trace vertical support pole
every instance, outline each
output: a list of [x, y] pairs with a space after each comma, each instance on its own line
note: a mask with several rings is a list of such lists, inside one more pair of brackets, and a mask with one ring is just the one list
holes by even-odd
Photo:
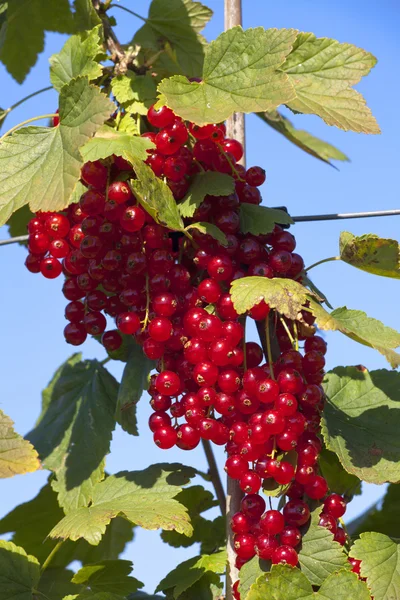
[[[233, 600], [232, 586], [238, 579], [238, 571], [235, 566], [235, 554], [233, 540], [234, 536], [230, 528], [230, 522], [233, 515], [240, 510], [240, 504], [242, 497], [242, 493], [237, 480], [231, 480], [228, 476], [227, 485], [227, 502], [226, 523], [227, 545], [227, 566], [226, 589], [226, 600]], [[227, 137], [235, 139], [241, 143], [245, 150], [245, 127], [244, 114], [240, 113], [234, 113], [232, 117], [227, 120]], [[242, 25], [242, 5], [241, 0], [225, 0], [225, 30], [238, 25]], [[245, 164], [245, 153], [240, 163]]]

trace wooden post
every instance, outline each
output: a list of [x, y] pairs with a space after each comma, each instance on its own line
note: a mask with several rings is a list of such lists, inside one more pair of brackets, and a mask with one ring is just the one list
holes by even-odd
[[[227, 553], [228, 557], [227, 564], [226, 591], [226, 600], [233, 600], [232, 586], [238, 579], [238, 571], [235, 566], [236, 555], [234, 550], [233, 541], [234, 536], [230, 528], [230, 522], [233, 515], [240, 510], [240, 503], [243, 495], [239, 486], [237, 480], [233, 480], [228, 477], [227, 484], [227, 502], [226, 523], [227, 545]], [[244, 115], [241, 113], [234, 113], [234, 115], [227, 120], [227, 137], [235, 139], [241, 143], [245, 150], [245, 126]], [[225, 0], [225, 30], [238, 25], [242, 25], [242, 9], [241, 0]], [[245, 153], [240, 163], [245, 164]]]

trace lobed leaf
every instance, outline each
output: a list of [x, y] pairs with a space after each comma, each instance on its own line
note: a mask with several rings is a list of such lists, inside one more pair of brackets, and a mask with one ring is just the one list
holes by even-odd
[[126, 74], [117, 76], [112, 79], [111, 86], [112, 92], [117, 100], [125, 109], [129, 113], [137, 113], [142, 115], [146, 115], [149, 107], [156, 102], [156, 84], [153, 76], [149, 73], [142, 75], [138, 75], [129, 70]]
[[348, 161], [349, 159], [347, 156], [334, 146], [314, 136], [307, 131], [296, 129], [290, 120], [277, 111], [271, 111], [267, 112], [257, 113], [257, 116], [291, 142], [304, 151], [314, 157], [328, 164], [332, 165], [331, 160]]
[[338, 494], [344, 495], [351, 498], [352, 496], [361, 494], [361, 482], [358, 477], [347, 472], [342, 465], [335, 453], [323, 448], [322, 452], [319, 455], [318, 462], [321, 474], [327, 481], [329, 489], [334, 491]]
[[400, 279], [400, 247], [397, 241], [389, 239], [384, 239], [372, 234], [360, 236], [355, 236], [348, 232], [342, 232], [340, 236], [340, 254], [341, 260], [361, 270], [377, 275]]
[[239, 575], [239, 592], [242, 598], [246, 599], [253, 585], [263, 574], [270, 571], [272, 565], [270, 561], [261, 560], [257, 555], [241, 567]]
[[64, 86], [60, 94], [60, 125], [56, 127], [24, 127], [0, 142], [0, 225], [4, 224], [14, 211], [29, 203], [32, 212], [63, 210], [70, 202], [75, 188], [79, 181], [81, 167], [84, 162], [79, 149], [109, 117], [114, 105], [101, 93], [100, 89], [89, 84], [86, 78], [81, 77]]
[[[27, 234], [27, 227], [30, 220], [33, 216], [33, 213], [29, 209], [29, 207], [25, 205], [14, 213], [12, 215], [8, 221], [7, 224], [10, 237], [22, 236]], [[26, 245], [28, 242], [19, 242], [20, 245]]]
[[372, 533], [362, 533], [359, 539], [355, 541], [350, 551], [350, 556], [361, 561], [361, 576], [367, 578], [368, 585], [375, 600], [397, 600], [400, 596], [400, 547], [398, 543], [387, 536], [379, 533], [370, 532]]
[[148, 359], [139, 345], [135, 344], [130, 351], [127, 362], [124, 369], [118, 393], [116, 412], [115, 416], [116, 420], [126, 432], [132, 435], [138, 435], [136, 413], [136, 406], [142, 396], [143, 391], [147, 390], [148, 384], [148, 379], [151, 371], [154, 367], [154, 362]]
[[37, 591], [38, 595], [51, 600], [63, 600], [64, 596], [78, 594], [83, 591], [82, 586], [74, 584], [72, 580], [74, 573], [72, 571], [62, 567], [54, 567], [52, 563], [41, 575]]
[[205, 51], [204, 65], [201, 82], [191, 81], [185, 77], [178, 75], [163, 80], [158, 87], [162, 100], [181, 117], [201, 125], [224, 121], [235, 111], [247, 113], [271, 110], [295, 98], [295, 93], [287, 75], [279, 70], [291, 50], [297, 34], [295, 29], [272, 29], [266, 30], [261, 27], [245, 30], [238, 26], [223, 33], [215, 40], [208, 45]]
[[145, 24], [135, 34], [133, 42], [144, 48], [150, 48], [157, 51], [167, 47], [173, 52], [180, 71], [189, 77], [201, 75], [203, 65], [205, 40], [200, 33], [212, 16], [212, 10], [200, 3], [189, 0], [169, 0], [167, 4], [162, 0], [152, 0]]
[[318, 591], [314, 594], [312, 586], [303, 572], [298, 569], [283, 565], [274, 565], [270, 573], [259, 578], [256, 583], [252, 586], [248, 595], [244, 600], [348, 600], [370, 600], [370, 595], [367, 587], [365, 583], [359, 580], [356, 574], [348, 571], [340, 571], [329, 576], [324, 582]]
[[73, 355], [56, 373], [43, 395], [42, 411], [35, 429], [28, 434], [28, 438], [36, 445], [44, 466], [56, 473], [57, 480], [52, 482], [53, 487], [58, 493], [58, 500], [66, 513], [82, 506], [87, 506], [91, 500], [95, 485], [104, 478], [104, 457], [109, 452], [112, 433], [115, 427], [115, 414], [118, 390], [117, 382], [102, 365], [95, 360], [79, 362], [80, 355]]
[[351, 44], [343, 43], [327, 38], [317, 38], [313, 33], [299, 33], [291, 51], [281, 69], [287, 74], [295, 92], [295, 96], [286, 103], [293, 111], [308, 114], [315, 114], [319, 116], [329, 125], [334, 125], [346, 131], [350, 130], [361, 133], [380, 133], [379, 127], [362, 95], [352, 88], [363, 76], [367, 75], [377, 62], [373, 55]]
[[322, 433], [328, 449], [335, 452], [346, 471], [368, 482], [378, 484], [400, 481], [400, 442], [398, 434], [400, 426], [400, 373], [383, 370], [369, 372], [360, 370], [355, 367], [338, 367], [326, 375], [323, 385], [327, 398], [322, 421]]
[[212, 237], [218, 241], [222, 246], [228, 246], [228, 241], [225, 234], [215, 225], [211, 223], [205, 222], [198, 222], [190, 224], [187, 228], [187, 230], [195, 229], [201, 233], [201, 234], [208, 235]]
[[35, 557], [26, 554], [24, 549], [15, 545], [11, 542], [0, 540], [0, 597], [4, 600], [32, 600], [33, 595], [33, 591], [36, 587], [40, 576], [39, 564]]
[[193, 469], [179, 465], [156, 464], [143, 471], [129, 472], [120, 472], [95, 485], [93, 490], [91, 506], [78, 508], [70, 513], [53, 528], [49, 535], [53, 538], [77, 540], [83, 538], [93, 545], [97, 545], [111, 520], [119, 515], [144, 528], [152, 530], [161, 528], [167, 530], [175, 530], [190, 536], [192, 531], [186, 507], [179, 503], [174, 497], [182, 490], [179, 486], [186, 483], [195, 474]]
[[192, 217], [207, 195], [214, 196], [227, 196], [234, 192], [235, 188], [233, 178], [229, 175], [212, 171], [197, 173], [193, 178], [188, 192], [178, 207], [182, 217]]
[[73, 3], [75, 11], [74, 16], [75, 29], [79, 31], [89, 30], [102, 23], [101, 19], [98, 14], [93, 5], [92, 0], [74, 0], [74, 3]]
[[294, 224], [293, 220], [286, 212], [282, 210], [255, 205], [247, 203], [242, 203], [240, 207], [240, 229], [242, 233], [250, 233], [254, 235], [260, 235], [272, 232], [276, 224], [285, 225]]
[[109, 592], [123, 596], [135, 592], [144, 585], [135, 578], [130, 576], [133, 566], [131, 561], [119, 559], [120, 560], [105, 560], [91, 565], [87, 565], [81, 568], [73, 577], [72, 582], [78, 584], [83, 584], [91, 589], [92, 593]]
[[80, 151], [85, 161], [93, 161], [107, 158], [114, 154], [121, 156], [128, 160], [131, 156], [143, 160], [147, 159], [147, 150], [154, 148], [154, 144], [147, 138], [144, 138], [137, 135], [132, 135], [127, 132], [122, 132], [106, 125], [98, 130], [96, 135], [85, 143], [80, 149]]
[[58, 91], [72, 80], [80, 76], [85, 76], [91, 81], [101, 76], [102, 72], [102, 68], [98, 61], [98, 57], [103, 55], [102, 36], [102, 30], [101, 25], [98, 25], [90, 31], [85, 31], [74, 35], [69, 38], [59, 53], [51, 56], [49, 60], [50, 64], [50, 80], [54, 88]]
[[40, 463], [37, 452], [31, 444], [21, 436], [15, 432], [13, 426], [14, 424], [12, 420], [0, 410], [0, 478], [7, 478], [19, 474], [23, 474], [36, 471], [40, 468]]
[[132, 181], [132, 187], [137, 198], [140, 203], [151, 216], [159, 223], [173, 230], [181, 231], [185, 228], [178, 210], [175, 200], [169, 187], [160, 179], [155, 175], [151, 168], [131, 154], [127, 153], [127, 158], [133, 166], [137, 179]]

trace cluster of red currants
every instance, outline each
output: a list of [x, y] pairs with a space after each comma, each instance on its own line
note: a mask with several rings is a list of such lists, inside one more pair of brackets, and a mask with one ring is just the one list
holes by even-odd
[[[147, 117], [151, 132], [143, 134], [154, 142], [155, 149], [150, 151], [146, 164], [169, 186], [177, 203], [185, 197], [194, 173], [211, 170], [232, 175], [236, 190], [228, 196], [206, 196], [188, 223], [200, 221], [214, 223], [226, 236], [226, 245], [194, 229], [191, 238], [180, 236], [159, 224], [138, 204], [128, 181], [135, 178], [131, 165], [119, 156], [83, 165], [81, 179], [88, 188], [79, 201], [63, 213], [38, 213], [29, 223], [29, 254], [25, 264], [30, 271], [52, 278], [64, 273], [63, 294], [67, 297], [65, 339], [73, 345], [81, 345], [88, 335], [99, 335], [107, 351], [116, 351], [122, 343], [122, 334], [133, 335], [149, 359], [156, 360], [158, 374], [152, 375], [149, 390], [153, 411], [149, 423], [156, 444], [164, 450], [175, 446], [190, 451], [204, 439], [227, 448], [226, 472], [237, 481], [245, 494], [240, 511], [232, 519], [238, 568], [254, 556], [295, 566], [298, 561], [296, 549], [302, 538], [299, 527], [307, 523], [311, 515], [305, 499], [325, 500], [320, 524], [330, 529], [339, 543], [344, 544], [347, 536], [337, 522], [347, 509], [343, 497], [329, 493], [326, 481], [318, 472], [317, 460], [322, 445], [318, 435], [324, 399], [321, 384], [324, 373], [326, 342], [314, 334], [313, 317], [304, 305], [301, 319], [296, 324], [282, 317], [262, 300], [246, 315], [257, 321], [270, 321], [281, 353], [263, 364], [264, 350], [257, 343], [245, 341], [245, 316], [238, 316], [229, 293], [231, 281], [248, 276], [300, 278], [305, 263], [295, 251], [296, 243], [292, 234], [277, 225], [272, 233], [258, 236], [240, 233], [240, 204], [262, 202], [258, 187], [265, 182], [265, 172], [259, 166], [246, 169], [239, 164], [244, 148], [235, 140], [227, 139], [224, 124], [200, 126], [185, 123], [166, 107], [150, 108]], [[265, 502], [259, 494], [260, 488], [284, 485], [289, 499], [282, 512], [265, 509]], [[107, 330], [107, 315], [115, 320], [117, 329]], [[299, 342], [304, 341], [304, 356], [298, 349]]]

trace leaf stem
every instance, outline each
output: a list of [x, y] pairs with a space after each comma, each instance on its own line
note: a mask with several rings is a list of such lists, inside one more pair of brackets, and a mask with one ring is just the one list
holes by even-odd
[[209, 476], [212, 483], [218, 500], [222, 515], [225, 516], [226, 512], [226, 498], [222, 483], [211, 444], [208, 440], [203, 439], [202, 442], [203, 447], [207, 460], [209, 468]]
[[0, 240], [0, 246], [5, 245], [22, 242], [28, 241], [29, 237], [29, 235], [21, 235], [23, 236], [18, 236], [11, 238], [3, 240]]
[[108, 9], [114, 8], [118, 8], [130, 14], [143, 21], [143, 22], [147, 22], [147, 19], [138, 14], [131, 10], [119, 4], [110, 4], [108, 7]]
[[143, 332], [146, 328], [148, 323], [149, 318], [150, 306], [150, 302], [149, 281], [149, 276], [150, 275], [146, 274], [146, 287], [145, 285], [146, 293], [146, 306], [145, 319], [144, 319], [141, 331]]
[[0, 117], [0, 122], [5, 119], [8, 114], [13, 110], [28, 100], [42, 93], [50, 90], [53, 89], [53, 86], [49, 86], [39, 90], [28, 95], [9, 107], [9, 108], [5, 110], [3, 114]]
[[275, 381], [275, 377], [273, 367], [273, 361], [271, 345], [270, 332], [270, 320], [268, 316], [266, 319], [266, 340], [267, 352], [268, 362], [270, 370], [271, 378]]
[[280, 317], [280, 321], [286, 332], [289, 339], [291, 343], [293, 348], [295, 348], [296, 344], [295, 345], [295, 340], [289, 329], [288, 325], [282, 317]]
[[296, 321], [293, 321], [294, 334], [295, 346], [295, 350], [298, 351], [299, 351], [299, 344], [298, 329]]
[[54, 547], [46, 559], [41, 567], [40, 571], [41, 575], [46, 569], [49, 565], [53, 559], [55, 555], [63, 544], [65, 540], [60, 540]]
[[112, 360], [113, 359], [109, 356], [107, 357], [101, 361], [100, 360], [100, 365], [104, 366], [106, 364]]
[[43, 119], [48, 119], [58, 117], [59, 115], [55, 113], [50, 113], [52, 114], [48, 114], [35, 117], [29, 119], [20, 123], [12, 128], [8, 131], [0, 138], [0, 142], [10, 135], [15, 131], [21, 127], [32, 122]]
[[305, 272], [307, 272], [313, 268], [321, 264], [328, 262], [334, 261], [341, 260], [341, 258], [340, 256], [336, 256], [334, 257], [330, 257], [319, 261], [315, 263], [304, 269]]

